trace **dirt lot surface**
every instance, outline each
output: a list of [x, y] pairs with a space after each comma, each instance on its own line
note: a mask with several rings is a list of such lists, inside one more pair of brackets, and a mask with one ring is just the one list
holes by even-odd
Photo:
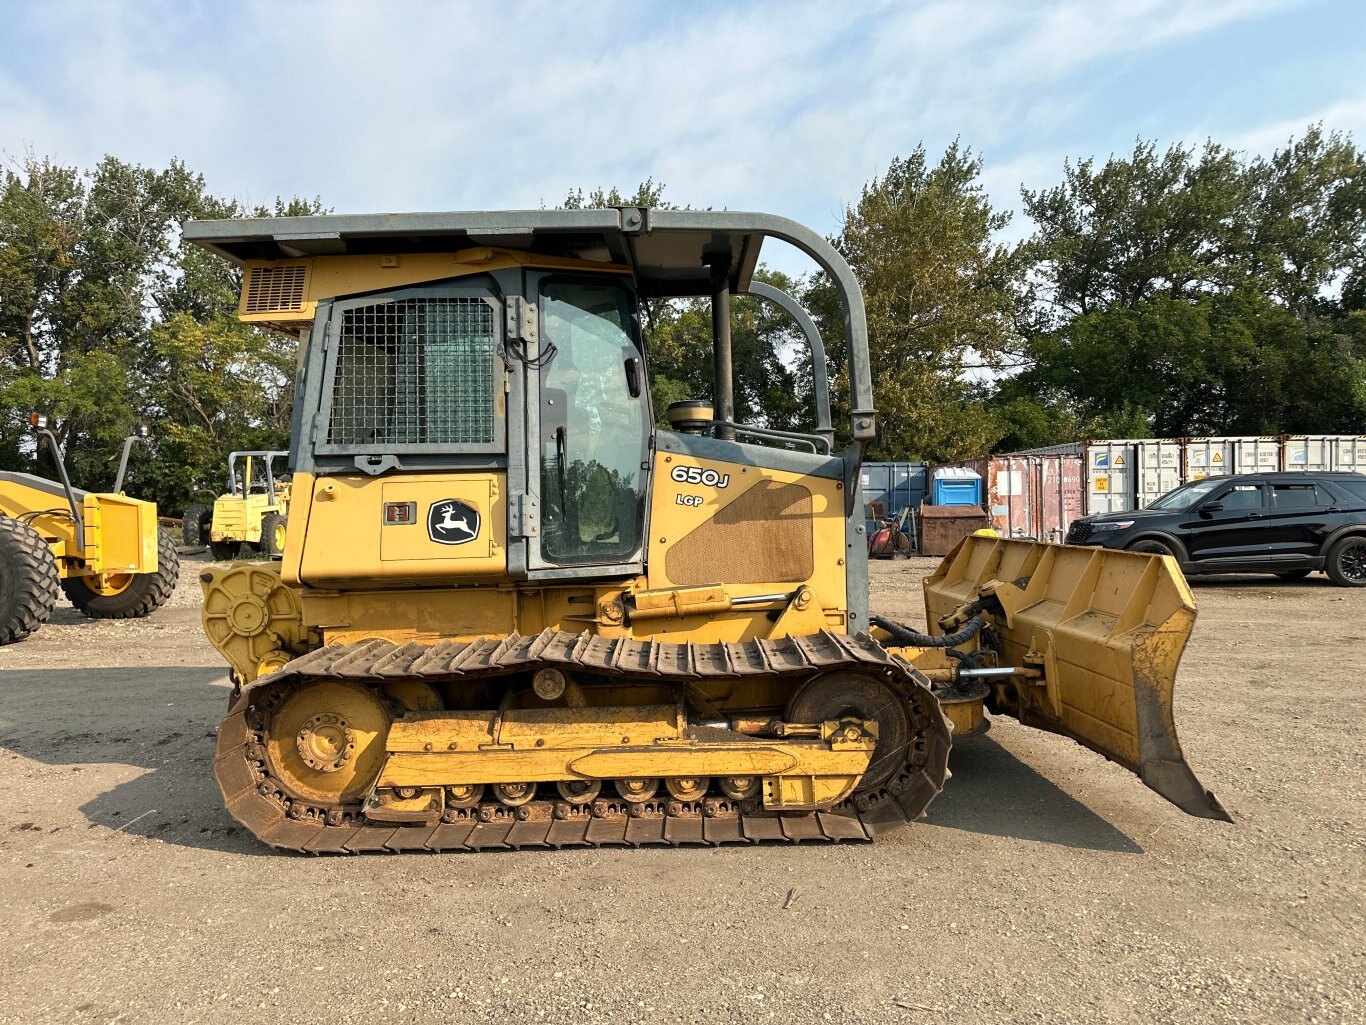
[[[1177, 719], [1188, 760], [1237, 819], [1234, 825], [1187, 818], [1121, 769], [1068, 741], [1004, 722], [954, 748], [953, 778], [925, 820], [868, 845], [311, 857], [274, 854], [241, 832], [223, 810], [209, 764], [228, 690], [223, 667], [199, 632], [196, 563], [189, 559], [173, 604], [142, 623], [91, 623], [67, 608], [36, 636], [0, 655], [0, 980], [0, 1022], [784, 1022], [1366, 1022], [1366, 592], [1335, 589], [1319, 576], [1291, 583], [1250, 576], [1196, 584], [1200, 619], [1177, 686]], [[931, 561], [875, 564], [872, 592], [876, 609], [923, 626], [918, 586]]]

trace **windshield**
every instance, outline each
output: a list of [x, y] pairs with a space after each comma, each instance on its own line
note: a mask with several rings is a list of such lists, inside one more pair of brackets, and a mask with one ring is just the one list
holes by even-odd
[[1203, 500], [1223, 482], [1221, 478], [1208, 478], [1183, 485], [1169, 492], [1150, 504], [1148, 508], [1175, 511], [1187, 511]]
[[547, 560], [564, 564], [609, 563], [631, 557], [641, 546], [644, 509], [644, 467], [648, 452], [648, 422], [641, 356], [633, 337], [633, 303], [629, 291], [616, 282], [559, 281], [546, 284], [541, 295], [542, 336], [556, 351], [542, 369], [541, 456], [544, 509], [542, 549]]

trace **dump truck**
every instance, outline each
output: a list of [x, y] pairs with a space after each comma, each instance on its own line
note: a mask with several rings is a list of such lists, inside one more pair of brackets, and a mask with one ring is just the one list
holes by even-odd
[[[1191, 594], [1172, 559], [976, 536], [965, 538], [925, 582], [928, 631], [913, 630], [870, 611], [860, 463], [877, 430], [863, 301], [851, 268], [824, 238], [789, 219], [763, 214], [626, 207], [597, 210], [389, 214], [187, 222], [183, 237], [242, 268], [241, 320], [297, 337], [300, 357], [290, 453], [293, 493], [283, 561], [205, 569], [202, 623], [236, 684], [218, 735], [214, 772], [229, 812], [266, 845], [312, 853], [579, 846], [865, 840], [921, 817], [948, 777], [951, 737], [983, 729], [988, 712], [1069, 737], [1133, 771], [1152, 789], [1196, 817], [1229, 817], [1183, 759], [1171, 712], [1175, 671], [1196, 615]], [[804, 337], [813, 389], [809, 432], [735, 419], [730, 297], [752, 294], [790, 314]], [[712, 394], [672, 405], [657, 429], [641, 315], [644, 302], [709, 297], [712, 311]], [[812, 318], [790, 295], [753, 279], [762, 243], [772, 239], [807, 253], [834, 287], [842, 315], [847, 431], [834, 429], [824, 344]]]
[[276, 475], [275, 467], [287, 458], [288, 451], [233, 451], [228, 458], [228, 492], [216, 497], [212, 506], [194, 502], [185, 508], [182, 520], [182, 539], [188, 545], [208, 544], [215, 559], [228, 560], [242, 553], [244, 548], [250, 553], [276, 558], [283, 551], [288, 513], [290, 482]]
[[145, 428], [126, 437], [112, 493], [93, 493], [72, 487], [61, 447], [42, 413], [29, 417], [35, 435], [44, 439], [55, 462], [59, 481], [21, 472], [0, 472], [0, 645], [23, 640], [49, 620], [62, 592], [84, 616], [105, 619], [142, 618], [166, 604], [179, 578], [179, 556], [172, 538], [159, 528], [156, 505], [121, 494], [132, 445], [147, 438]]

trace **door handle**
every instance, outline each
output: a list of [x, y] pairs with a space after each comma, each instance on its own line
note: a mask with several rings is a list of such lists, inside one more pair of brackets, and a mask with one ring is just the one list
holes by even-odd
[[1252, 512], [1254, 513], [1248, 513], [1246, 518], [1250, 520], [1258, 520], [1263, 518], [1263, 513]]

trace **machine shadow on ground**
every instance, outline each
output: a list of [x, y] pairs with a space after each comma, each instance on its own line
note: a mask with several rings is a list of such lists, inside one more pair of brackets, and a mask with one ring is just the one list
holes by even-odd
[[0, 749], [49, 766], [79, 768], [92, 765], [126, 765], [149, 770], [92, 798], [79, 807], [91, 828], [145, 837], [182, 846], [253, 855], [270, 853], [235, 823], [223, 807], [212, 769], [217, 727], [225, 711], [228, 692], [224, 670], [216, 667], [157, 667], [74, 670], [0, 670]]
[[[90, 683], [80, 689], [84, 700], [71, 700], [71, 670], [0, 670], [0, 748], [49, 766], [128, 765], [149, 770], [92, 798], [79, 807], [91, 827], [126, 833], [180, 846], [256, 856], [278, 856], [241, 829], [224, 810], [212, 770], [217, 727], [226, 709], [227, 687], [222, 669], [186, 666], [88, 670]], [[1125, 853], [1143, 852], [1135, 842], [987, 736], [958, 739], [951, 754], [953, 777], [929, 809], [927, 821], [931, 825], [1075, 848]]]
[[1143, 847], [1001, 746], [989, 735], [958, 738], [954, 743], [949, 762], [953, 776], [928, 810], [925, 822], [935, 826], [1079, 849], [1132, 854], [1143, 854]]

